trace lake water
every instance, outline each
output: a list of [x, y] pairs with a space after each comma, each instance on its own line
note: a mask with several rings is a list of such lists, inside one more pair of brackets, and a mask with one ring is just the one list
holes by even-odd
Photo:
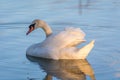
[[[120, 53], [120, 33], [119, 35], [120, 29], [120, 1], [118, 0], [23, 0], [25, 1], [17, 0], [0, 0], [0, 80], [55, 80], [108, 80], [120, 80], [120, 57], [119, 59]], [[94, 49], [92, 51], [87, 58], [87, 60], [77, 60], [69, 61], [71, 60], [63, 61], [58, 61], [38, 59], [27, 57], [26, 56], [26, 49], [32, 44], [40, 42], [44, 40], [45, 39], [45, 35], [43, 31], [39, 29], [33, 32], [28, 36], [25, 35], [29, 25], [33, 19], [40, 19], [44, 20], [51, 26], [55, 33], [62, 30], [67, 26], [80, 27], [86, 34], [86, 43], [82, 45], [84, 45], [92, 40], [96, 40]]]

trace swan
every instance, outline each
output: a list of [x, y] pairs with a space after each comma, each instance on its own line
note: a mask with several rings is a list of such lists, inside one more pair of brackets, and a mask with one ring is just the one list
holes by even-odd
[[34, 19], [29, 27], [29, 29], [27, 33], [25, 34], [27, 35], [32, 32], [32, 31], [36, 29], [41, 28], [43, 29], [46, 35], [46, 39], [43, 42], [31, 45], [26, 51], [26, 55], [31, 56], [43, 58], [58, 60], [61, 59], [86, 59], [87, 56], [94, 46], [94, 42], [96, 41], [93, 40], [89, 43], [81, 48], [77, 48], [77, 44], [78, 45], [84, 42], [85, 42], [84, 36], [85, 38], [85, 33], [79, 28], [68, 27], [64, 29], [64, 30], [60, 32], [55, 34], [53, 33], [51, 28], [45, 21], [37, 19], [35, 19], [35, 21]]

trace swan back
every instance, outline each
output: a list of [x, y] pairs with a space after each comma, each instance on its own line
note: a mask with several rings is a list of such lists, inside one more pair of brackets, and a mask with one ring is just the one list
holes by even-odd
[[85, 41], [84, 36], [85, 38], [85, 34], [80, 28], [76, 28], [70, 27], [69, 28], [65, 28], [64, 31], [61, 32], [57, 34], [54, 34], [50, 36], [47, 38], [46, 39], [43, 43], [43, 45], [56, 47], [61, 49], [62, 48], [68, 47], [72, 47], [77, 45]]

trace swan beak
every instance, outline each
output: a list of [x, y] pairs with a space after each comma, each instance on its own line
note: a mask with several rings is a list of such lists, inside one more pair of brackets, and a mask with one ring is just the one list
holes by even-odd
[[33, 24], [29, 26], [29, 29], [27, 33], [25, 34], [27, 35], [34, 30], [34, 25], [36, 24]]
[[28, 35], [31, 31], [32, 33], [33, 29], [29, 29], [27, 33], [25, 34]]

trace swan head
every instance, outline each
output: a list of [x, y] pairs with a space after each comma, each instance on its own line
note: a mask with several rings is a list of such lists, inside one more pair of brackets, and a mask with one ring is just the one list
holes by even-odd
[[45, 22], [41, 20], [37, 19], [33, 20], [35, 21], [32, 21], [31, 25], [29, 25], [29, 29], [27, 33], [25, 34], [27, 35], [33, 31], [34, 30], [38, 28], [42, 28], [45, 24]]

